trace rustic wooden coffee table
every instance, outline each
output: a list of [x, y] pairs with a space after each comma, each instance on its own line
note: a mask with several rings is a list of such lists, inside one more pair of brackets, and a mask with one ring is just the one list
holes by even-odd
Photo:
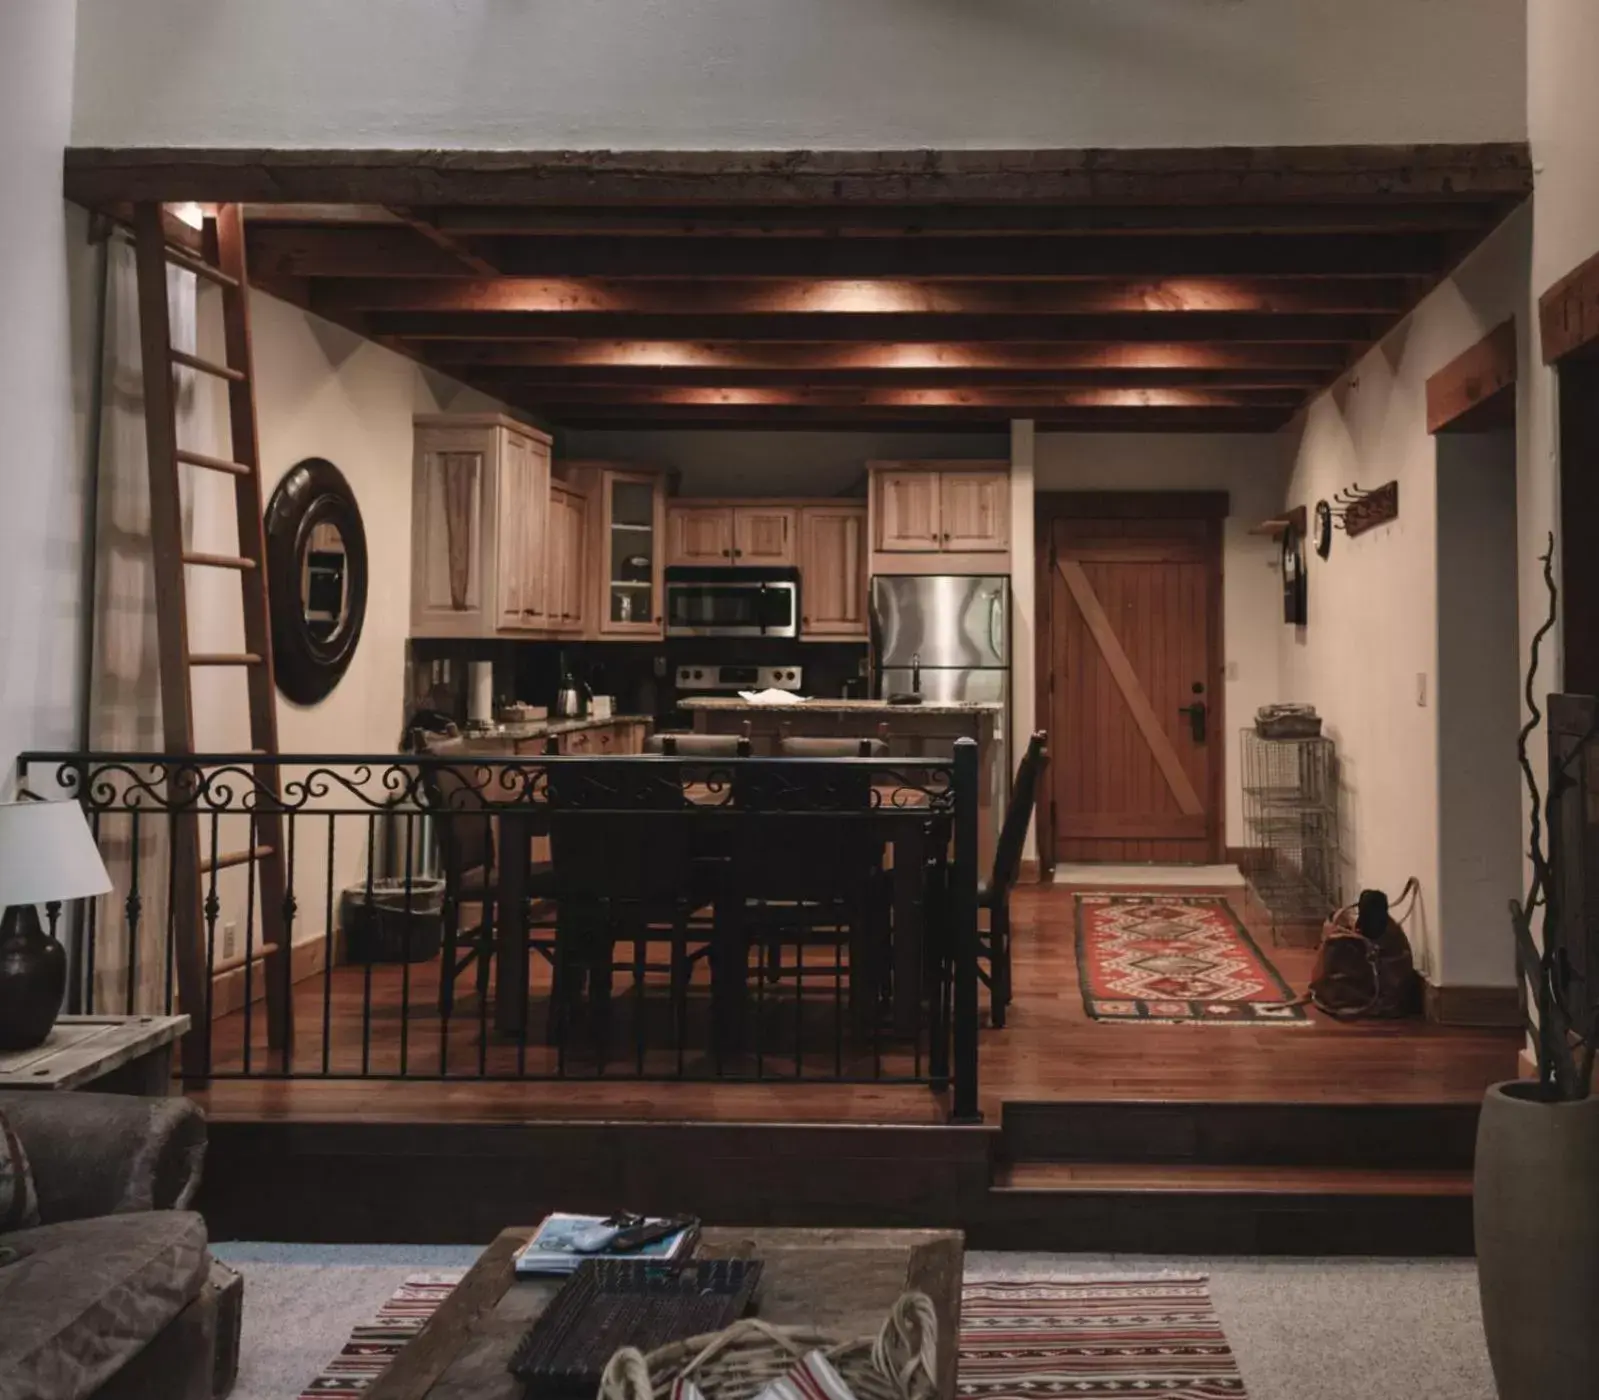
[[[760, 1257], [764, 1263], [755, 1314], [778, 1325], [811, 1326], [845, 1338], [876, 1333], [893, 1302], [905, 1291], [918, 1290], [930, 1296], [938, 1317], [939, 1393], [943, 1400], [953, 1400], [964, 1238], [959, 1231], [760, 1229], [705, 1229], [697, 1257]], [[365, 1394], [364, 1400], [521, 1400], [523, 1386], [505, 1368], [521, 1337], [556, 1294], [564, 1279], [516, 1279], [511, 1259], [534, 1232], [533, 1227], [515, 1227], [502, 1232], [415, 1339]]]

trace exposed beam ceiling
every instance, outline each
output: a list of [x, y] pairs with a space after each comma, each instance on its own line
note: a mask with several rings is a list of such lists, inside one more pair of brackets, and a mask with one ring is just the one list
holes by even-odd
[[68, 196], [109, 207], [134, 198], [249, 201], [251, 276], [260, 286], [531, 411], [555, 425], [994, 428], [1014, 416], [1081, 430], [1274, 430], [1385, 332], [1531, 189], [1525, 146], [1462, 146], [1043, 152], [678, 152], [68, 151]]

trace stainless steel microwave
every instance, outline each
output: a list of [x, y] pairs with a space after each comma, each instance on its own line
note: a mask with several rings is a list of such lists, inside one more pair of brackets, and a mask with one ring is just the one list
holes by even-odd
[[757, 637], [796, 638], [799, 634], [800, 604], [798, 570], [791, 568], [701, 568], [684, 566], [665, 569], [665, 630], [668, 637]]

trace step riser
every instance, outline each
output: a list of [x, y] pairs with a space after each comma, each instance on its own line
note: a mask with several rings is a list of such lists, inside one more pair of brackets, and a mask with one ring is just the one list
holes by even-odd
[[1475, 1104], [1383, 1105], [1082, 1103], [1006, 1104], [1000, 1150], [1007, 1162], [1117, 1162], [1469, 1169], [1473, 1164], [1478, 1108]]
[[1473, 1254], [1472, 1203], [1470, 1197], [1224, 1194], [1200, 1192], [1065, 1192], [1010, 1190], [992, 1192], [982, 1220], [968, 1225], [968, 1248], [1091, 1253], [1420, 1257]]

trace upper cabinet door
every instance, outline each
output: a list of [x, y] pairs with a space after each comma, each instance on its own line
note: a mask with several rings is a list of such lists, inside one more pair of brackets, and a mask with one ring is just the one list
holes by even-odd
[[764, 507], [751, 505], [736, 507], [733, 512], [733, 534], [734, 562], [740, 565], [789, 566], [795, 563], [797, 547], [796, 512], [792, 507]]
[[986, 470], [969, 472], [952, 471], [940, 474], [940, 549], [951, 552], [1002, 552], [1009, 550], [1009, 517], [1010, 513], [1008, 472]]
[[547, 528], [549, 497], [549, 454], [546, 445], [514, 432], [501, 430], [499, 448], [499, 493], [492, 524], [496, 537], [496, 624], [500, 630], [524, 630], [546, 625]]
[[519, 538], [523, 557], [522, 598], [522, 626], [543, 626], [548, 619], [548, 530], [550, 499], [550, 451], [547, 443], [513, 433], [506, 436], [505, 459], [515, 464], [523, 481], [526, 503], [518, 522], [509, 521], [501, 511], [502, 530]]
[[668, 546], [666, 563], [675, 566], [729, 566], [734, 561], [734, 511], [727, 506], [702, 506], [674, 503], [667, 509]]
[[417, 438], [413, 479], [412, 590], [412, 634], [419, 636], [472, 636], [485, 631], [486, 611], [483, 596], [483, 523], [490, 464], [482, 434], [436, 435]]
[[550, 529], [552, 566], [549, 626], [564, 631], [581, 631], [584, 624], [584, 609], [586, 569], [587, 501], [580, 493], [558, 488], [552, 492]]
[[876, 490], [877, 548], [883, 551], [938, 551], [942, 546], [940, 473], [916, 470], [885, 470], [874, 473], [873, 482]]
[[865, 637], [867, 631], [866, 576], [867, 516], [865, 506], [815, 506], [800, 510], [801, 638]]
[[655, 473], [606, 470], [601, 473], [599, 540], [601, 557], [588, 567], [602, 569], [601, 602], [598, 630], [603, 634], [659, 637], [662, 633], [661, 618], [662, 551], [661, 538], [665, 524], [664, 499], [661, 477]]

